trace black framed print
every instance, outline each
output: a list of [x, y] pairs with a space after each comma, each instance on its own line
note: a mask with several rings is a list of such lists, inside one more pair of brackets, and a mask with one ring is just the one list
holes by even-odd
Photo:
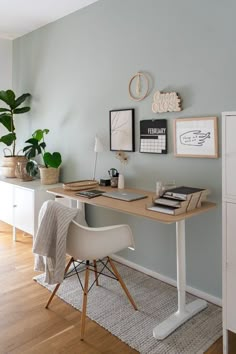
[[165, 119], [155, 119], [151, 120], [141, 120], [140, 123], [140, 152], [143, 153], [167, 154], [167, 120]]
[[121, 109], [119, 110], [111, 110], [109, 113], [110, 137], [110, 151], [135, 151], [134, 136], [134, 109]]

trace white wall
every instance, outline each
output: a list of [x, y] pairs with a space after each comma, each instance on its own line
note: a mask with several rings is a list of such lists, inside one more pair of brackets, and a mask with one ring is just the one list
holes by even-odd
[[0, 39], [0, 90], [4, 90], [8, 89], [12, 87], [12, 41], [4, 39]]
[[[0, 37], [0, 90], [8, 90], [6, 89], [12, 88], [12, 51], [13, 43], [11, 40], [1, 39]], [[4, 126], [0, 125], [0, 136], [3, 135], [3, 128], [5, 132]], [[1, 144], [0, 148], [7, 147], [2, 144]], [[2, 154], [0, 154], [0, 166], [1, 164], [1, 160]], [[0, 176], [1, 174], [1, 167], [0, 169]]]

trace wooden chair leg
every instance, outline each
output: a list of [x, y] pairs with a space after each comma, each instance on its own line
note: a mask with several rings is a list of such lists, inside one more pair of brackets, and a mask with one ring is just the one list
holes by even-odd
[[89, 276], [89, 265], [86, 266], [85, 277], [84, 287], [83, 296], [82, 314], [81, 317], [81, 335], [80, 339], [83, 340], [84, 340], [85, 326], [86, 317], [87, 301], [88, 290]]
[[[45, 307], [46, 308], [48, 308], [51, 302], [55, 295], [61, 284], [62, 283], [58, 283], [54, 289]], [[73, 260], [73, 257], [71, 257], [65, 269], [65, 276]]]
[[96, 285], [99, 286], [98, 279], [97, 267], [97, 263], [95, 259], [93, 262], [94, 266], [94, 270], [95, 274]]
[[120, 283], [120, 284], [128, 298], [130, 302], [135, 310], [139, 310], [138, 309], [132, 297], [127, 288], [118, 271], [112, 260], [108, 257], [108, 260], [110, 264], [113, 271], [117, 278]]

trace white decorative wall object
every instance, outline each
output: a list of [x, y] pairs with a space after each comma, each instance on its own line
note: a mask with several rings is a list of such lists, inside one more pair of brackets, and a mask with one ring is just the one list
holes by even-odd
[[[129, 95], [132, 100], [139, 101], [143, 100], [148, 95], [149, 91], [149, 83], [148, 76], [141, 72], [138, 72], [130, 79], [128, 89]], [[132, 89], [132, 84], [136, 85], [135, 86], [135, 91], [133, 94]]]
[[176, 92], [164, 93], [159, 92], [161, 91], [157, 91], [154, 95], [154, 99], [152, 105], [152, 110], [154, 113], [171, 112], [181, 111], [182, 110], [181, 105], [181, 100], [178, 96]]

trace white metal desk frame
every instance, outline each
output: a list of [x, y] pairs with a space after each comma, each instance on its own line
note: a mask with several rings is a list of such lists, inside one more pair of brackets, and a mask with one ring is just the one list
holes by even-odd
[[[199, 312], [207, 307], [207, 301], [200, 299], [198, 299], [186, 305], [186, 258], [185, 235], [185, 218], [176, 222], [176, 246], [177, 268], [177, 280], [178, 302], [178, 307], [177, 311], [153, 329], [153, 335], [156, 339], [160, 340], [164, 339], [180, 326]], [[92, 201], [97, 198], [85, 200], [87, 199], [76, 196], [68, 196], [68, 193], [61, 193], [55, 192], [55, 195], [59, 195], [77, 201], [77, 207], [84, 212], [84, 204], [86, 203], [97, 206], [95, 205], [97, 204]], [[53, 190], [47, 191], [54, 194]], [[112, 210], [116, 210], [115, 206]], [[212, 203], [207, 204], [212, 204], [211, 208], [214, 204]], [[137, 193], [141, 191], [136, 190]]]

